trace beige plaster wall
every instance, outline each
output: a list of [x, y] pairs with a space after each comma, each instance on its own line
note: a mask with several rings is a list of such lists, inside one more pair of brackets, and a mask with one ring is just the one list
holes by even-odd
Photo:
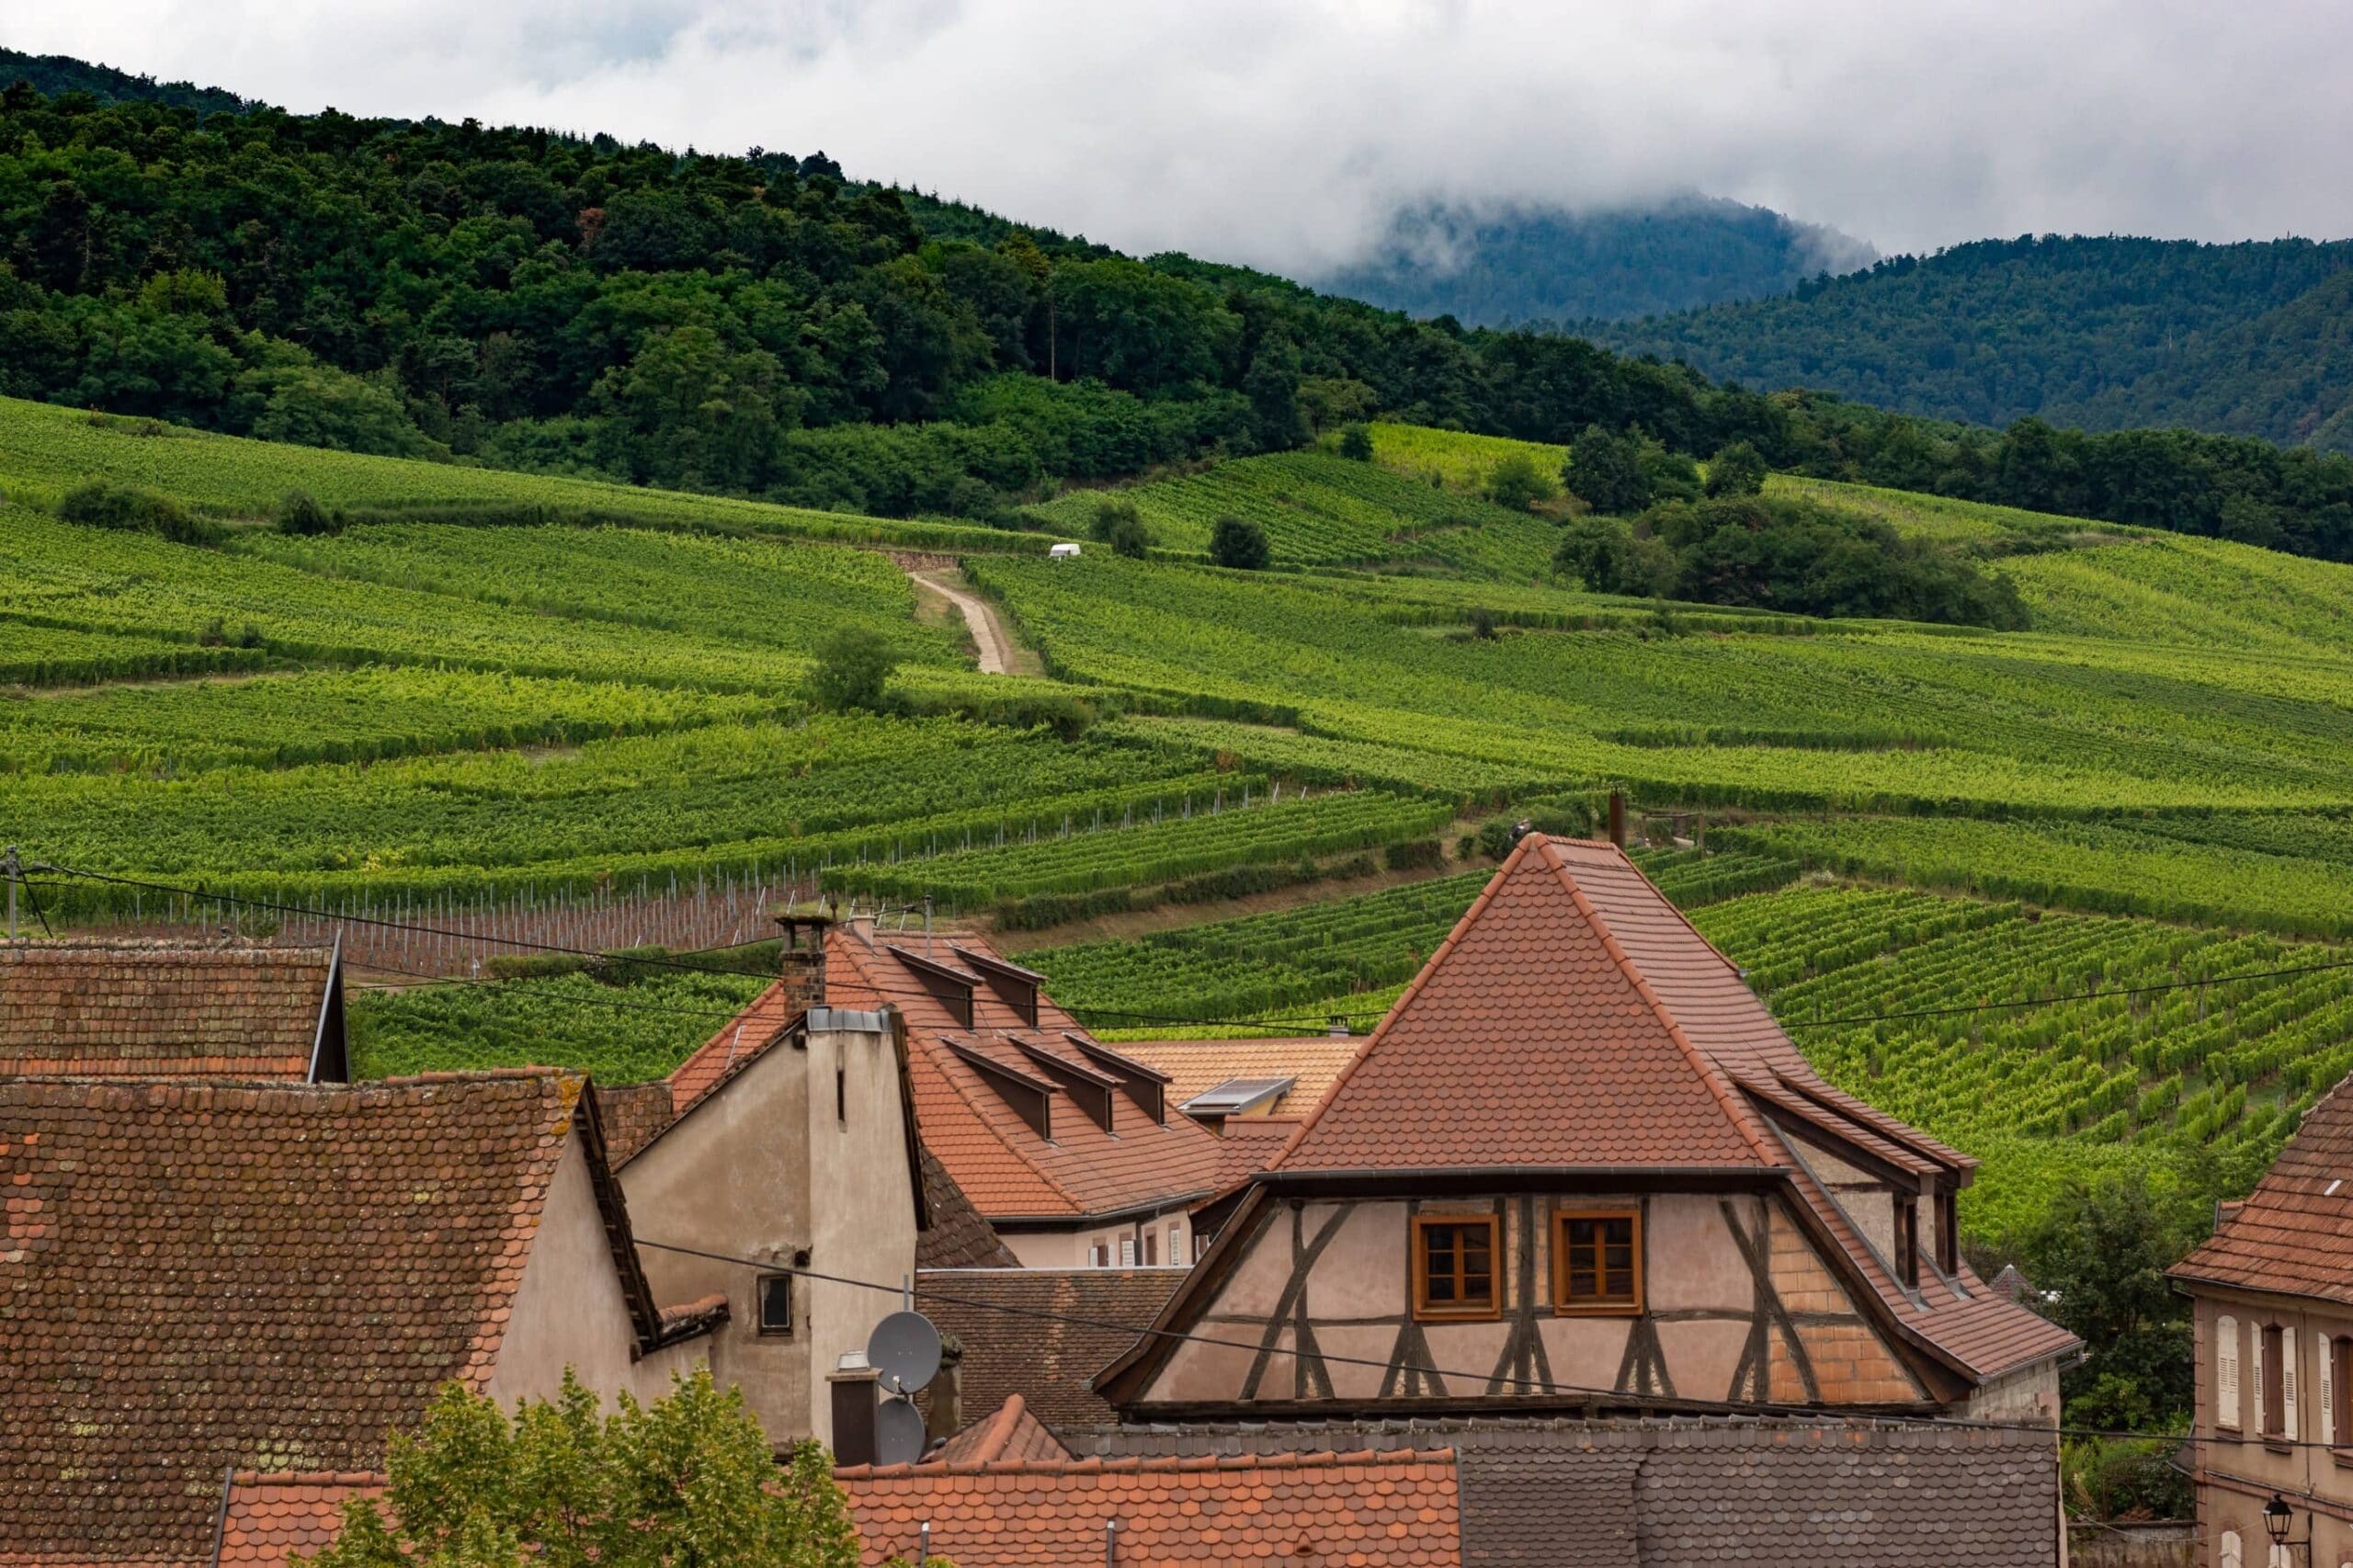
[[[1128, 1220], [1114, 1224], [1075, 1225], [1068, 1229], [1000, 1231], [1001, 1236], [1025, 1268], [1080, 1268], [1095, 1266], [1094, 1248], [1101, 1247], [1108, 1267], [1189, 1266], [1194, 1259], [1194, 1235], [1188, 1214], [1178, 1208], [1144, 1220]], [[1121, 1241], [1125, 1240], [1134, 1248], [1134, 1263], [1122, 1265]], [[1144, 1246], [1145, 1233], [1150, 1233], [1151, 1248]]]
[[[2199, 1432], [2217, 1439], [2200, 1449], [2207, 1468], [2240, 1479], [2267, 1496], [2272, 1491], [2313, 1496], [2353, 1514], [2353, 1434], [2338, 1429], [2325, 1434], [2338, 1449], [2323, 1449], [2320, 1360], [2325, 1342], [2332, 1336], [2353, 1336], [2353, 1310], [2295, 1298], [2200, 1293], [2192, 1300]], [[2257, 1426], [2255, 1340], [2263, 1326], [2271, 1324], [2293, 1330], [2297, 1392], [2295, 1444], [2266, 1440]], [[2239, 1344], [2241, 1407], [2236, 1429], [2224, 1426], [2217, 1400], [2217, 1324], [2223, 1314], [2232, 1317]], [[2230, 1494], [2224, 1488], [2210, 1487], [2200, 1501], [2221, 1506]], [[2260, 1540], [2259, 1497], [2245, 1514]], [[2305, 1509], [2299, 1504], [2297, 1533], [2301, 1538]], [[2338, 1559], [2316, 1553], [2313, 1561], [2333, 1562]], [[2261, 1562], [2260, 1552], [2250, 1552], [2250, 1564]], [[2222, 1528], [2210, 1511], [2210, 1528]], [[2346, 1540], [2341, 1527], [2333, 1540]]]
[[[816, 1092], [809, 1096], [808, 1178], [812, 1268], [849, 1279], [899, 1284], [911, 1280], [915, 1267], [915, 1204], [894, 1047], [889, 1034], [833, 1030], [811, 1033], [807, 1056]], [[835, 1281], [800, 1280], [805, 1308], [795, 1332], [806, 1336], [817, 1393], [809, 1431], [830, 1444], [832, 1414], [824, 1379], [846, 1351], [863, 1351], [874, 1324], [904, 1304], [897, 1295]], [[845, 1071], [845, 1116], [836, 1116], [832, 1088], [836, 1066]]]
[[513, 1301], [487, 1392], [505, 1402], [554, 1397], [567, 1366], [608, 1404], [619, 1391], [651, 1397], [667, 1392], [670, 1372], [700, 1364], [710, 1348], [707, 1336], [641, 1362], [631, 1359], [636, 1335], [576, 1131], [568, 1135], [535, 1233], [529, 1259]]

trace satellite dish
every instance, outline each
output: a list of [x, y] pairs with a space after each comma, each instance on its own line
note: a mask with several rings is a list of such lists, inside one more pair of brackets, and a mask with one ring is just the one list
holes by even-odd
[[942, 1340], [937, 1328], [921, 1312], [901, 1310], [882, 1319], [872, 1331], [867, 1347], [868, 1362], [879, 1371], [887, 1392], [909, 1395], [927, 1385], [937, 1374], [942, 1359]]
[[924, 1416], [911, 1400], [902, 1395], [884, 1400], [876, 1410], [874, 1437], [877, 1464], [913, 1464], [922, 1457], [927, 1436]]

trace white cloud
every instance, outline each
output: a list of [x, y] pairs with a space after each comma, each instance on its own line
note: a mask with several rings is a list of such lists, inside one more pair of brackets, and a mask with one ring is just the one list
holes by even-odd
[[2334, 0], [2261, 0], [2223, 13], [2192, 0], [2082, 0], [1966, 5], [1949, 0], [1663, 0], [1541, 5], [1535, 0], [1202, 0], [1156, 6], [1110, 0], [366, 0], [306, 6], [281, 0], [16, 0], [1, 41], [229, 87], [295, 108], [526, 121], [710, 149], [824, 149], [861, 177], [893, 178], [1139, 251], [1168, 247], [1305, 272], [1350, 256], [1398, 204], [1429, 199], [1606, 204], [1686, 187], [1761, 203], [1901, 249], [2030, 231], [2151, 233], [2211, 238], [2353, 233], [2353, 189], [2335, 165], [2353, 137], [2353, 103], [2337, 73], [2353, 22]]

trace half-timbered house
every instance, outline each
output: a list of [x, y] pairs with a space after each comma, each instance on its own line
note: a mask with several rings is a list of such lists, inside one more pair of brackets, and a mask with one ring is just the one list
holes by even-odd
[[1129, 1418], [1481, 1408], [1715, 1409], [1802, 1406], [1858, 1412], [1943, 1413], [2056, 1420], [2058, 1367], [2079, 1345], [2070, 1334], [1989, 1289], [1960, 1255], [1954, 1202], [1975, 1162], [1820, 1080], [1729, 962], [1612, 846], [1533, 835], [1524, 840], [1269, 1167], [1196, 1216], [1217, 1237], [1147, 1335], [1095, 1380], [1097, 1390]]

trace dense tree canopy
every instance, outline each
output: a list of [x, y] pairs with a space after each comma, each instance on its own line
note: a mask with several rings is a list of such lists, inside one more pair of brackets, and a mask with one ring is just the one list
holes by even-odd
[[855, 184], [824, 154], [718, 156], [522, 129], [199, 108], [109, 76], [119, 101], [17, 85], [0, 95], [0, 392], [316, 445], [580, 473], [874, 513], [994, 517], [1066, 481], [1125, 476], [1159, 463], [1295, 446], [1314, 427], [1371, 415], [1564, 445], [1590, 427], [1638, 440], [1653, 496], [1696, 490], [1689, 457], [1745, 441], [1775, 470], [1882, 483], [2353, 558], [2353, 462], [2249, 440], [2140, 430], [2094, 437], [2024, 424], [2006, 434], [1896, 417], [1818, 394], [1756, 392], [1557, 334], [1466, 331], [1317, 294], [1278, 278], [1168, 254], [1142, 260], [916, 194]]

